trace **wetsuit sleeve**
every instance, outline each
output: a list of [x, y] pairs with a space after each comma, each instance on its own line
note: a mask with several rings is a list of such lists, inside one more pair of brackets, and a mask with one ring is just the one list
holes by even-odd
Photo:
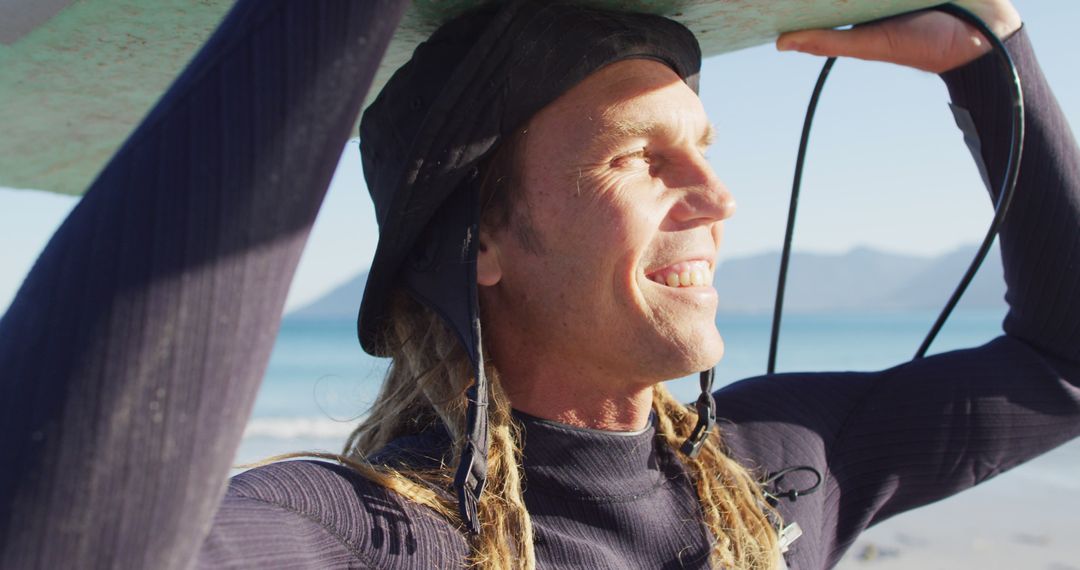
[[362, 561], [355, 550], [339, 535], [316, 518], [300, 511], [263, 501], [233, 497], [226, 497], [214, 521], [212, 533], [208, 536], [200, 551], [196, 567], [201, 569], [216, 568], [242, 569], [281, 568], [341, 568], [358, 569], [377, 568]]
[[[1075, 363], [1080, 361], [1080, 186], [1080, 153], [1073, 133], [1037, 63], [1028, 36], [1022, 29], [1007, 44], [1020, 72], [1025, 99], [1026, 134], [1017, 191], [1000, 236], [1009, 309], [1003, 328], [1009, 336], [1036, 347], [1047, 355]], [[996, 201], [1005, 173], [1010, 145], [1010, 94], [991, 55], [943, 75], [954, 104], [954, 112], [980, 170], [988, 177], [992, 197]]]
[[107, 165], [41, 255], [0, 324], [0, 568], [189, 568], [195, 561], [225, 489], [228, 472], [272, 348], [285, 298], [302, 247], [405, 1], [336, 1], [240, 0], [175, 83]]
[[284, 461], [253, 469], [234, 477], [214, 520], [212, 529], [199, 555], [197, 568], [366, 568], [381, 569], [420, 568], [461, 568], [469, 553], [468, 543], [457, 525], [435, 514], [432, 510], [378, 484], [345, 466], [315, 461]]
[[[1000, 235], [1009, 309], [1002, 336], [981, 347], [935, 355], [878, 373], [791, 374], [745, 381], [717, 393], [722, 414], [732, 420], [727, 429], [732, 452], [752, 466], [767, 472], [798, 465], [811, 465], [826, 476], [818, 493], [779, 504], [782, 514], [800, 524], [807, 533], [794, 548], [802, 561], [814, 560], [809, 567], [832, 566], [862, 530], [893, 515], [950, 496], [1080, 435], [1080, 153], [1073, 135], [1038, 66], [1023, 29], [1006, 42], [1019, 68], [1026, 97], [1027, 132], [1017, 193]], [[1000, 188], [1009, 147], [1009, 95], [991, 55], [944, 75], [959, 124], [988, 179], [992, 195]], [[813, 480], [804, 473], [788, 479], [787, 488], [808, 488]]]

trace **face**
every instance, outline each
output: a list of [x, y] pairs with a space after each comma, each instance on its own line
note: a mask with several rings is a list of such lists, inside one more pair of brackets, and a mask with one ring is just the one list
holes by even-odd
[[521, 227], [482, 232], [478, 273], [488, 335], [496, 363], [502, 369], [514, 366], [555, 367], [567, 374], [610, 376], [620, 382], [652, 383], [706, 369], [722, 358], [723, 344], [715, 325], [717, 296], [711, 281], [725, 220], [734, 212], [734, 201], [703, 156], [713, 133], [699, 99], [668, 66], [650, 60], [633, 59], [603, 67], [536, 115], [529, 123], [521, 158], [522, 199], [515, 205], [527, 215], [511, 216], [512, 224], [530, 223], [532, 240], [521, 240]]

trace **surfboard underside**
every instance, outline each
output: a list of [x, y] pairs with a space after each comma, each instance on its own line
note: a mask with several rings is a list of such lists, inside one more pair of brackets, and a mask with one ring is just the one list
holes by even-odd
[[[218, 24], [233, 2], [226, 0], [17, 0], [0, 4], [0, 121], [4, 134], [0, 139], [0, 186], [81, 195]], [[782, 31], [858, 23], [929, 6], [938, 3], [924, 0], [581, 0], [582, 4], [660, 14], [682, 22], [697, 35], [706, 57], [772, 41]], [[376, 77], [369, 99], [410, 55], [414, 47], [443, 22], [487, 0], [414, 0], [403, 18]]]

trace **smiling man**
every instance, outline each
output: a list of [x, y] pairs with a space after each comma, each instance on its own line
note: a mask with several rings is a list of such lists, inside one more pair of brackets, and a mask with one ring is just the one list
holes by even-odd
[[[344, 450], [364, 504], [392, 504], [413, 551], [366, 543], [365, 556], [376, 567], [450, 567], [468, 560], [483, 567], [724, 568], [830, 568], [864, 528], [899, 512], [951, 495], [1080, 433], [1078, 330], [1058, 328], [1056, 313], [1078, 316], [1077, 273], [1057, 271], [1080, 246], [1076, 146], [1047, 90], [1014, 9], [1005, 1], [976, 3], [977, 12], [1015, 53], [1028, 94], [1029, 138], [1017, 200], [1001, 234], [1012, 308], [1004, 336], [983, 347], [935, 356], [876, 373], [792, 374], [747, 380], [711, 394], [711, 369], [723, 357], [713, 273], [725, 221], [736, 211], [734, 198], [704, 157], [715, 134], [696, 94], [700, 54], [692, 34], [674, 22], [653, 16], [597, 11], [566, 4], [518, 3], [476, 11], [447, 24], [418, 49], [366, 112], [361, 127], [361, 151], [382, 234], [360, 312], [359, 331], [365, 350], [394, 358], [383, 392]], [[984, 38], [951, 16], [930, 11], [844, 31], [808, 31], [781, 36], [778, 48], [884, 60], [942, 74], [975, 157], [999, 188], [1008, 144], [1006, 96]], [[328, 468], [309, 464], [266, 467], [239, 478], [259, 491], [236, 492], [237, 499], [273, 498], [273, 478], [295, 472], [321, 481]], [[703, 393], [692, 408], [671, 399], [662, 381], [701, 371]], [[352, 512], [357, 529], [379, 524]]]
[[516, 410], [572, 424], [599, 429], [640, 429], [648, 421], [653, 385], [709, 368], [722, 357], [723, 344], [715, 324], [717, 294], [712, 285], [713, 266], [720, 247], [723, 221], [734, 212], [734, 199], [712, 171], [704, 155], [713, 135], [699, 98], [670, 67], [649, 59], [627, 59], [601, 68], [534, 116], [523, 135], [520, 180], [528, 210], [531, 242], [523, 242], [512, 228], [481, 228], [478, 279], [491, 359]]
[[[696, 93], [701, 52], [691, 31], [666, 18], [541, 2], [493, 3], [443, 25], [400, 68], [362, 117], [361, 153], [381, 232], [357, 325], [364, 350], [394, 359], [378, 400], [335, 461], [280, 462], [244, 472], [218, 494], [263, 370], [289, 276], [321, 195], [295, 185], [328, 183], [339, 147], [364, 94], [340, 94], [350, 75], [375, 71], [357, 52], [388, 41], [368, 3], [240, 2], [206, 49], [107, 168], [51, 243], [0, 325], [0, 362], [5, 370], [1, 441], [13, 468], [0, 471], [0, 565], [6, 567], [411, 568], [830, 568], [868, 525], [964, 490], [1080, 434], [1080, 154], [1009, 1], [970, 2], [1011, 49], [1025, 91], [1028, 128], [1020, 181], [1001, 239], [1010, 310], [1000, 337], [983, 346], [927, 357], [880, 372], [788, 374], [746, 380], [712, 393], [710, 372], [723, 355], [712, 272], [734, 199], [703, 155], [714, 134]], [[994, 195], [1005, 173], [1009, 145], [1006, 91], [983, 38], [951, 16], [930, 11], [842, 31], [807, 31], [780, 36], [778, 48], [885, 60], [942, 74], [959, 124]], [[702, 394], [692, 407], [673, 400], [662, 381], [694, 372], [701, 372]], [[211, 118], [229, 126], [225, 134], [201, 127]], [[403, 4], [384, 5], [396, 19]]]

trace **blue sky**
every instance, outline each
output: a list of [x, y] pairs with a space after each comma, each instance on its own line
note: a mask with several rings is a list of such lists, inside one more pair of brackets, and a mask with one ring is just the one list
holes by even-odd
[[[936, 76], [883, 64], [844, 60], [837, 64], [824, 91], [811, 140], [795, 242], [797, 250], [838, 253], [860, 245], [931, 256], [980, 239], [993, 210], [948, 108], [944, 85]], [[727, 225], [723, 258], [780, 249], [798, 139], [808, 98], [821, 65], [821, 58], [774, 51], [771, 44], [705, 60], [700, 94], [720, 136], [709, 158], [738, 201], [738, 213]], [[355, 140], [346, 147], [293, 284], [287, 307], [296, 307], [331, 289], [367, 266], [378, 238], [374, 217], [364, 184]], [[71, 197], [0, 188], [0, 311], [5, 310], [34, 259], [77, 200]], [[1080, 79], [1076, 72], [1075, 22], [1080, 20], [1080, 3], [1015, 0], [1049, 80], [1075, 131], [1080, 122]]]

